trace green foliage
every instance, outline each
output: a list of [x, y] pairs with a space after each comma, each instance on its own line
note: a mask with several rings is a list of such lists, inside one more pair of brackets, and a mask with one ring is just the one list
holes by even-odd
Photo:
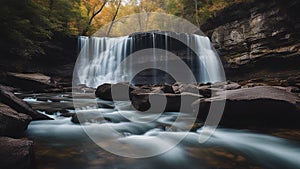
[[[195, 24], [201, 23], [199, 24], [201, 24], [205, 22], [208, 18], [213, 16], [214, 12], [216, 12], [216, 11], [224, 8], [235, 3], [252, 1], [250, 0], [167, 0], [165, 1], [166, 5], [166, 11], [171, 14], [184, 18]], [[197, 10], [196, 12], [196, 8], [197, 6]]]
[[26, 59], [29, 59], [35, 56], [42, 56], [46, 54], [45, 48], [52, 46], [55, 35], [59, 35], [67, 37], [78, 34], [80, 21], [82, 20], [79, 7], [79, 0], [35, 0], [1, 0], [0, 5], [0, 27], [1, 29], [0, 34], [1, 38], [0, 43], [2, 47], [1, 50], [2, 55], [9, 55], [17, 57], [19, 56]]
[[[66, 52], [66, 41], [72, 37], [76, 37], [86, 30], [90, 36], [101, 27], [111, 22], [116, 11], [117, 5], [120, 0], [34, 0], [0, 0], [0, 45], [1, 59], [9, 59], [13, 57], [15, 59], [36, 60], [38, 59], [43, 60], [47, 59], [51, 56], [54, 60], [60, 57], [67, 57]], [[162, 12], [172, 14], [186, 19], [197, 25], [204, 23], [207, 18], [213, 16], [214, 12], [234, 3], [252, 0], [150, 0], [124, 0], [116, 17], [116, 19], [130, 14], [144, 12]], [[104, 2], [106, 2], [104, 8], [99, 12], [95, 18], [91, 20], [91, 18], [96, 11], [99, 10]]]
[[[43, 53], [43, 51], [35, 41], [39, 39], [44, 39], [43, 36], [51, 36], [51, 32], [48, 31], [41, 28], [40, 24], [45, 24], [39, 17], [39, 13], [35, 10], [35, 6], [31, 3], [27, 1], [7, 0], [2, 0], [0, 8], [0, 23], [1, 31], [0, 33], [2, 38], [1, 45], [7, 46], [1, 50], [10, 50], [6, 52], [11, 52], [15, 54], [21, 54], [26, 57], [30, 57], [30, 54], [35, 52], [39, 53]], [[41, 22], [37, 26], [37, 21]]]

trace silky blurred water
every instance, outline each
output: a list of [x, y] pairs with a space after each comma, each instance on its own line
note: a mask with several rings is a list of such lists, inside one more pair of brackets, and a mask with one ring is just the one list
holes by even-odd
[[[77, 169], [145, 169], [180, 169], [185, 168], [189, 169], [236, 168], [270, 168], [279, 169], [286, 168], [293, 169], [300, 168], [300, 147], [298, 142], [268, 135], [255, 133], [248, 130], [240, 130], [219, 128], [208, 141], [202, 144], [199, 143], [199, 137], [203, 128], [198, 129], [196, 132], [189, 132], [183, 141], [172, 149], [161, 155], [149, 158], [134, 159], [122, 157], [112, 154], [102, 149], [89, 138], [81, 126], [71, 122], [71, 118], [62, 117], [59, 113], [51, 116], [56, 120], [50, 121], [36, 121], [31, 123], [26, 134], [30, 139], [34, 140], [35, 146], [37, 165], [37, 169], [64, 169], [68, 168]], [[112, 141], [123, 143], [124, 147], [133, 147], [137, 150], [148, 151], [154, 151], [162, 149], [172, 143], [173, 140], [186, 134], [184, 131], [170, 131], [166, 128], [159, 127], [171, 125], [180, 113], [174, 112], [164, 113], [153, 121], [146, 123], [137, 123], [125, 117], [139, 117], [138, 113], [131, 110], [99, 109], [84, 110], [78, 113], [90, 114], [82, 125], [88, 128], [97, 129], [95, 132], [104, 137], [112, 134], [106, 127], [111, 127], [123, 135]], [[41, 103], [33, 99], [26, 99], [33, 104], [37, 104]], [[149, 114], [142, 118], [152, 118], [153, 115]], [[108, 140], [107, 145], [111, 144]], [[71, 113], [75, 112], [70, 110]]]

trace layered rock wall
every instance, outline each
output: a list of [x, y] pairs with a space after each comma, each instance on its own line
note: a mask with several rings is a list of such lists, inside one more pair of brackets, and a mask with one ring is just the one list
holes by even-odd
[[300, 38], [299, 34], [300, 30], [300, 17], [299, 13], [300, 5], [300, 1], [296, 0], [289, 0], [285, 1], [275, 0], [257, 0], [250, 3], [242, 3], [233, 5], [218, 12], [204, 24], [201, 26], [201, 30], [210, 37], [213, 44], [225, 62], [224, 64], [227, 74], [231, 79], [233, 75], [242, 77], [245, 72], [252, 74], [260, 71], [266, 68], [272, 69], [272, 72], [277, 71], [282, 71], [282, 69], [299, 69], [300, 63]]

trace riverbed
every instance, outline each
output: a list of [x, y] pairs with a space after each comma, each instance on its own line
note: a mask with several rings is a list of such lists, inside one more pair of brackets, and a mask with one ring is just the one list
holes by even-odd
[[[275, 129], [271, 131], [256, 131], [248, 129], [231, 129], [219, 127], [205, 143], [199, 143], [199, 137], [204, 128], [201, 127], [192, 132], [168, 130], [170, 124], [174, 123], [180, 112], [170, 112], [161, 114], [159, 117], [155, 118], [150, 114], [143, 117], [144, 119], [151, 118], [155, 119], [145, 123], [137, 123], [134, 119], [128, 118], [128, 114], [134, 115], [136, 112], [129, 109], [123, 110], [108, 107], [112, 103], [96, 100], [106, 106], [91, 107], [87, 110], [82, 110], [78, 113], [92, 114], [93, 118], [87, 120], [80, 125], [72, 122], [70, 117], [76, 112], [72, 109], [73, 99], [71, 93], [53, 93], [51, 94], [41, 93], [39, 94], [19, 94], [19, 96], [43, 113], [48, 113], [55, 120], [49, 121], [35, 121], [30, 124], [26, 134], [28, 138], [34, 140], [35, 146], [34, 146], [37, 164], [37, 169], [64, 169], [68, 168], [77, 169], [157, 169], [212, 169], [216, 168], [229, 169], [247, 169], [251, 168], [255, 169], [274, 168], [299, 168], [300, 146], [298, 130], [279, 129]], [[125, 151], [131, 151], [135, 152], [141, 149], [144, 151], [164, 152], [156, 156], [143, 158], [134, 158], [122, 157], [114, 154], [107, 151], [107, 147], [100, 147], [86, 132], [87, 127], [97, 128], [97, 131], [104, 136], [112, 134], [106, 131], [106, 126], [110, 126], [122, 135], [106, 144], [121, 143], [125, 147], [130, 147]], [[165, 147], [169, 145], [175, 138], [185, 136], [183, 140], [178, 144], [170, 149], [165, 151]], [[82, 101], [90, 102], [94, 100], [89, 98], [80, 98], [82, 103]], [[103, 118], [95, 118], [99, 116]], [[124, 113], [127, 114], [124, 118]]]

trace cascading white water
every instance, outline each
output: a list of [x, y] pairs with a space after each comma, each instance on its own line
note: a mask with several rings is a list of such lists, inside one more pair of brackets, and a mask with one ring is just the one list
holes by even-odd
[[[153, 63], [153, 67], [157, 67], [157, 65], [155, 61], [156, 59], [157, 61], [156, 54], [156, 37], [154, 31], [152, 34], [152, 42], [153, 52], [153, 56], [154, 62]], [[157, 84], [157, 82], [156, 75], [157, 77], [156, 71], [153, 70], [154, 79], [154, 83]]]
[[114, 83], [122, 81], [129, 81], [128, 77], [130, 74], [130, 66], [123, 68], [125, 74], [121, 77], [113, 75], [114, 71], [120, 62], [126, 57], [127, 53], [127, 46], [130, 45], [132, 46], [132, 38], [129, 38], [128, 36], [116, 38], [109, 38], [105, 37], [101, 38], [93, 37], [89, 38], [81, 36], [79, 39], [80, 49], [81, 49], [76, 72], [75, 76], [78, 84], [84, 84], [90, 87], [96, 87], [100, 84], [107, 83]]
[[[81, 36], [79, 39], [79, 49], [81, 49], [79, 58], [77, 62], [77, 67], [74, 73], [75, 84], [84, 84], [90, 87], [96, 87], [104, 83], [130, 82], [132, 79], [132, 69], [133, 65], [131, 62], [128, 66], [121, 68], [123, 71], [121, 76], [114, 74], [114, 72], [119, 64], [125, 58], [132, 53], [135, 46], [134, 38], [127, 36], [115, 38], [101, 37], [92, 37], [90, 38]], [[200, 68], [195, 67], [192, 59], [189, 53], [190, 48], [187, 48], [187, 58], [190, 62], [189, 65], [191, 69], [199, 69], [196, 79], [202, 83], [223, 81], [221, 74], [221, 64], [217, 55], [212, 48], [209, 38], [198, 35], [185, 34], [186, 36], [187, 46], [194, 45], [191, 48], [195, 50], [194, 52], [198, 57]], [[152, 43], [153, 51], [152, 60], [154, 60], [153, 66], [156, 66], [155, 62], [159, 57], [156, 56], [155, 48], [157, 47], [155, 33], [152, 33]], [[164, 33], [165, 39], [164, 44], [166, 52], [170, 44], [168, 44], [168, 33]], [[167, 51], [166, 56], [161, 56], [159, 60], [165, 60], [166, 71], [167, 69], [168, 71]], [[153, 70], [154, 82], [157, 83], [157, 72]]]
[[200, 77], [200, 82], [205, 82], [203, 83], [210, 82], [215, 82], [222, 81], [221, 76], [222, 78], [220, 71], [221, 73], [219, 62], [215, 52], [213, 50], [209, 39], [210, 38], [197, 35], [192, 35], [194, 38], [195, 39], [196, 53], [197, 54], [199, 58], [200, 69], [199, 79]]

